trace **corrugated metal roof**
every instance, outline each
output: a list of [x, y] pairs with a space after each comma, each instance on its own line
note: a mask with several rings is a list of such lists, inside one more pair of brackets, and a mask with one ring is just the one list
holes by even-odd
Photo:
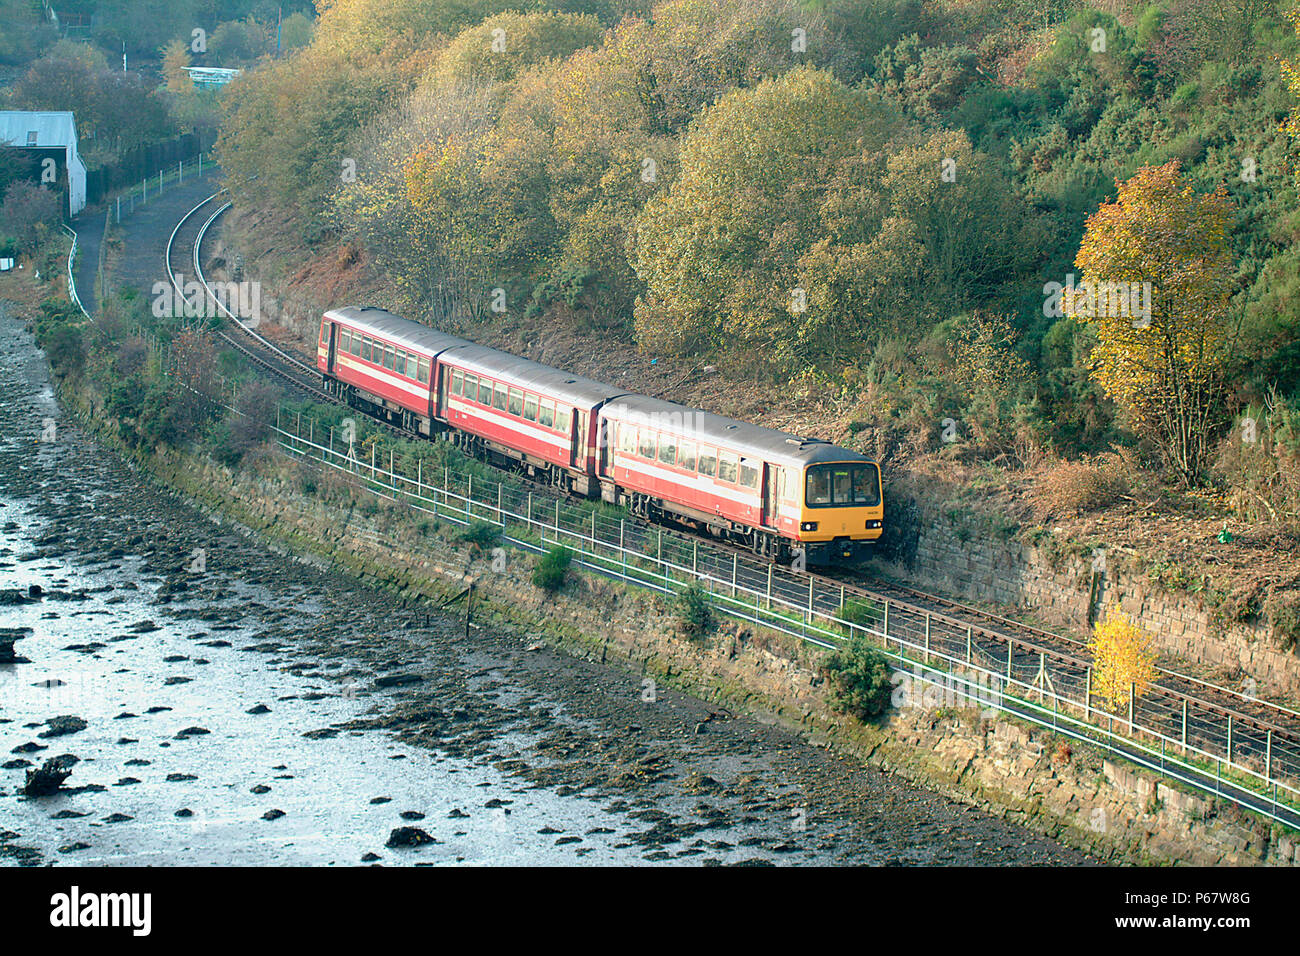
[[[75, 119], [73, 112], [50, 112], [0, 111], [0, 140], [16, 146], [35, 146], [46, 147], [76, 145]], [[36, 132], [36, 143], [28, 141], [31, 132]]]
[[713, 444], [737, 452], [743, 457], [794, 466], [825, 462], [868, 461], [861, 453], [820, 440], [803, 438], [783, 431], [733, 420], [722, 416], [659, 399], [634, 395], [627, 395], [605, 406], [601, 412], [602, 417], [638, 424], [646, 424], [692, 440]]

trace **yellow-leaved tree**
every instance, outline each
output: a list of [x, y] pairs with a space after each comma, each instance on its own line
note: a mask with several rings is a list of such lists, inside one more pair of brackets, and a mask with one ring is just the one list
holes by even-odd
[[[1283, 126], [1295, 145], [1300, 149], [1300, 62], [1283, 59], [1281, 63], [1281, 69], [1288, 88], [1296, 100]], [[1288, 11], [1287, 15], [1296, 29], [1297, 37], [1300, 37], [1300, 5]], [[1296, 162], [1297, 183], [1300, 183], [1300, 162]]]
[[1095, 625], [1093, 639], [1087, 646], [1093, 655], [1094, 663], [1091, 691], [1117, 713], [1126, 709], [1132, 692], [1135, 698], [1143, 695], [1155, 679], [1155, 654], [1152, 649], [1150, 636], [1130, 618], [1121, 612], [1112, 609]]
[[1119, 187], [1116, 202], [1103, 204], [1089, 220], [1076, 260], [1089, 293], [1065, 297], [1066, 312], [1094, 325], [1099, 343], [1093, 354], [1093, 373], [1106, 392], [1130, 414], [1134, 427], [1157, 443], [1174, 473], [1187, 485], [1199, 484], [1206, 474], [1214, 431], [1222, 413], [1223, 374], [1230, 350], [1229, 304], [1234, 269], [1226, 238], [1234, 216], [1223, 184], [1210, 194], [1198, 194], [1181, 176], [1177, 160], [1158, 167], [1144, 167]]

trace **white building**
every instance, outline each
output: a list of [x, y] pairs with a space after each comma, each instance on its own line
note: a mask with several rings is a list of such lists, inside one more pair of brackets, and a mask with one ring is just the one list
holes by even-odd
[[75, 120], [73, 112], [48, 112], [0, 111], [0, 143], [20, 148], [35, 148], [52, 154], [60, 148], [63, 152], [63, 166], [66, 170], [69, 187], [69, 216], [75, 216], [86, 205], [86, 168], [78, 153]]

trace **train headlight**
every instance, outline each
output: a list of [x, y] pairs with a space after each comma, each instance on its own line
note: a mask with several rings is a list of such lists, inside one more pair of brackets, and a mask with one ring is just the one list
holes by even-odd
[[802, 522], [800, 525], [800, 530], [806, 532], [815, 532], [818, 528], [818, 522]]
[[877, 529], [882, 527], [882, 522], [879, 520], [868, 520], [865, 525], [867, 529]]

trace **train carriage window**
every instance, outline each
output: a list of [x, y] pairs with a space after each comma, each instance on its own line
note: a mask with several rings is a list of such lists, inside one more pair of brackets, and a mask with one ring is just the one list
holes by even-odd
[[351, 334], [350, 330], [340, 326], [339, 333], [339, 340], [338, 347], [340, 352], [348, 352]]
[[394, 362], [392, 367], [394, 371], [401, 375], [405, 375], [407, 354], [405, 351], [399, 348], [394, 351]]
[[738, 465], [738, 460], [736, 455], [728, 453], [721, 453], [719, 456], [718, 467], [718, 476], [719, 480], [735, 483], [737, 479]]
[[372, 339], [367, 336], [363, 336], [363, 342], [362, 357], [365, 362], [372, 362]]
[[534, 396], [528, 395], [524, 401], [523, 415], [526, 420], [533, 422], [537, 422], [538, 405], [538, 401]]
[[690, 471], [694, 471], [696, 467], [697, 451], [695, 442], [682, 442], [679, 447], [678, 452], [678, 463], [681, 468]]
[[465, 382], [463, 396], [470, 401], [477, 401], [478, 380], [477, 376], [466, 373], [464, 377]]
[[453, 369], [451, 383], [451, 393], [455, 396], [462, 396], [465, 377], [462, 371]]
[[658, 443], [658, 453], [659, 461], [665, 464], [672, 465], [676, 464], [676, 440], [674, 436], [664, 435], [660, 435]]
[[509, 414], [517, 416], [522, 415], [523, 407], [523, 394], [521, 389], [511, 387], [508, 391], [508, 410]]
[[555, 428], [566, 435], [570, 433], [570, 419], [571, 409], [557, 405], [556, 411], [555, 424]]
[[323, 322], [321, 326], [320, 339], [320, 344], [325, 346], [328, 342], [328, 336], [329, 322]]
[[618, 450], [624, 454], [635, 454], [636, 448], [636, 429], [625, 423], [618, 424]]
[[360, 357], [362, 352], [362, 342], [363, 336], [359, 333], [354, 332], [351, 336], [350, 345], [350, 351], [353, 356]]
[[555, 413], [554, 406], [550, 403], [546, 402], [542, 402], [539, 407], [538, 418], [539, 424], [549, 428], [554, 426]]
[[431, 360], [426, 358], [421, 357], [418, 361], [417, 372], [417, 377], [421, 383], [428, 383], [431, 365]]
[[701, 448], [698, 460], [698, 470], [700, 474], [713, 478], [717, 472], [717, 458], [714, 450], [707, 448]]
[[478, 399], [479, 403], [489, 408], [492, 403], [492, 383], [486, 380], [479, 379], [478, 388]]
[[740, 465], [739, 474], [739, 484], [743, 487], [752, 489], [756, 489], [758, 485], [759, 470], [754, 463], [742, 458]]
[[406, 377], [419, 380], [418, 369], [418, 356], [409, 352], [406, 357], [405, 370]]
[[656, 451], [654, 434], [647, 429], [639, 430], [638, 441], [638, 455], [643, 458], [654, 460]]
[[383, 367], [389, 370], [393, 370], [394, 366], [394, 348], [391, 346], [385, 346], [383, 356]]
[[508, 390], [506, 386], [497, 383], [494, 387], [492, 405], [496, 409], [506, 411], [508, 404]]

